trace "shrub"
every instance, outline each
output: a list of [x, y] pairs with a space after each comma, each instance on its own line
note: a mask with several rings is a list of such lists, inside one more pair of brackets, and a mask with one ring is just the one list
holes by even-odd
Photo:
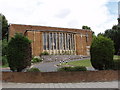
[[21, 72], [22, 70], [28, 66], [32, 65], [31, 64], [32, 55], [31, 50], [31, 43], [29, 39], [21, 34], [14, 34], [16, 35], [12, 38], [11, 39], [8, 43], [8, 50], [7, 48], [8, 53], [7, 56], [10, 69], [13, 71]]
[[2, 42], [2, 56], [5, 56], [7, 53], [7, 46], [8, 44], [7, 39], [3, 39]]
[[92, 66], [96, 69], [101, 70], [111, 69], [113, 66], [113, 62], [114, 48], [114, 44], [112, 40], [102, 36], [99, 36], [94, 38], [90, 49], [91, 61]]
[[58, 69], [58, 71], [87, 71], [86, 67], [82, 66], [76, 66], [74, 67], [63, 67]]
[[114, 60], [114, 63], [113, 70], [120, 70], [120, 60]]
[[58, 71], [74, 71], [72, 69], [74, 68], [70, 67], [61, 67], [63, 68], [59, 68]]
[[8, 64], [7, 57], [6, 56], [2, 56], [2, 65], [4, 65]]
[[46, 51], [45, 51], [40, 54], [41, 55], [48, 55], [50, 54]]
[[28, 72], [39, 72], [41, 71], [37, 68], [31, 68], [26, 71]]
[[87, 68], [84, 66], [77, 66], [73, 68], [75, 69], [73, 70], [78, 71], [87, 71]]
[[42, 59], [40, 58], [34, 58], [30, 61], [33, 63], [42, 62]]

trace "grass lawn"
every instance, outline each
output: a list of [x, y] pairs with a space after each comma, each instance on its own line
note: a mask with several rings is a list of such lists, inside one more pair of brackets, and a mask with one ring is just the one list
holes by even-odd
[[[90, 60], [91, 59], [85, 59], [87, 60], [74, 61], [70, 62], [69, 61], [67, 65], [79, 66], [92, 67]], [[66, 65], [64, 62], [62, 65]]]
[[[85, 59], [87, 60], [74, 61], [68, 62], [67, 66], [68, 65], [77, 66], [79, 66], [92, 67], [90, 60], [91, 59]], [[120, 56], [114, 55], [114, 60], [116, 60], [120, 59]], [[66, 63], [61, 64], [64, 65], [66, 65]]]
[[6, 65], [4, 65], [0, 66], [0, 67], [4, 68], [9, 67], [7, 63]]
[[116, 60], [120, 59], [120, 56], [114, 55], [114, 60]]

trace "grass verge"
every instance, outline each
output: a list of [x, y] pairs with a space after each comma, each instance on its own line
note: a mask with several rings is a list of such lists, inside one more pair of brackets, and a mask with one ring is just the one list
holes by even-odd
[[[79, 66], [92, 67], [90, 60], [91, 59], [87, 59], [83, 60], [77, 61], [68, 62], [67, 65], [78, 66]], [[66, 65], [66, 63], [61, 64], [64, 65]]]

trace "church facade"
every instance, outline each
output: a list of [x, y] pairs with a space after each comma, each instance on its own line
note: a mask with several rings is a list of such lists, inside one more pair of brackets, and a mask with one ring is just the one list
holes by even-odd
[[15, 33], [21, 33], [28, 37], [32, 42], [32, 55], [34, 56], [38, 56], [43, 52], [45, 51], [52, 55], [66, 55], [64, 54], [73, 55], [83, 55], [88, 56], [90, 55], [89, 50], [90, 52], [90, 47], [92, 39], [92, 33], [94, 33], [90, 30], [75, 29], [65, 28], [52, 27], [44, 26], [25, 25], [17, 24], [11, 24], [9, 28], [9, 38], [13, 37]]

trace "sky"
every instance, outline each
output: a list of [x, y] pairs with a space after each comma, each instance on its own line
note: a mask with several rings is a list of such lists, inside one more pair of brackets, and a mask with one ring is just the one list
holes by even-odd
[[5, 16], [8, 21], [9, 24], [20, 24], [33, 25], [48, 26], [55, 27], [72, 28], [81, 29], [83, 25], [85, 25], [91, 27], [92, 31], [94, 31], [96, 35], [101, 32], [102, 33], [107, 29], [113, 28], [112, 27], [112, 26], [117, 24], [118, 12], [118, 1], [120, 0], [0, 0], [0, 14], [1, 12]]

